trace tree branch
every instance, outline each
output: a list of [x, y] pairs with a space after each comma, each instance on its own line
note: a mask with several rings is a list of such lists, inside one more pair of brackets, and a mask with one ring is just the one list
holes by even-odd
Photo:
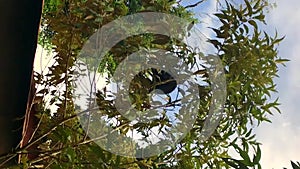
[[193, 8], [197, 6], [207, 0], [201, 0], [193, 4], [185, 6], [184, 8], [186, 9], [189, 8]]

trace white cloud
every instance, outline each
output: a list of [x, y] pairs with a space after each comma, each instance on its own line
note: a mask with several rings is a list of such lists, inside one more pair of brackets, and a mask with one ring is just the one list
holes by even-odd
[[[102, 76], [100, 73], [96, 73], [90, 72], [89, 75], [82, 75], [76, 79], [75, 83], [78, 85], [75, 94], [80, 94], [86, 96], [86, 97], [82, 97], [74, 99], [76, 104], [78, 104], [83, 107], [87, 106], [86, 105], [86, 100], [87, 95], [91, 93], [90, 89], [95, 87], [99, 90], [105, 87], [106, 83], [106, 79], [104, 79], [108, 76], [105, 74]], [[50, 72], [48, 68], [55, 64], [55, 60], [54, 59], [55, 53], [45, 50], [42, 46], [38, 45], [36, 51], [34, 65], [34, 71], [35, 71], [41, 74], [45, 75]], [[45, 98], [46, 103], [46, 107], [48, 107], [49, 102], [53, 96], [47, 95]], [[49, 106], [49, 109], [50, 107], [52, 113], [56, 112], [57, 107], [56, 105]], [[46, 88], [45, 87], [41, 85], [37, 85], [37, 90], [42, 90], [40, 89]], [[88, 74], [87, 71], [83, 71], [79, 73], [83, 73]], [[64, 89], [64, 87], [60, 87], [61, 91], [62, 93]], [[82, 69], [86, 69], [86, 65], [80, 68]], [[52, 87], [53, 91], [56, 88]], [[95, 79], [93, 80], [94, 76], [95, 74]], [[89, 81], [92, 80], [91, 82]]]
[[38, 45], [36, 51], [34, 65], [34, 70], [40, 73], [44, 72], [42, 73], [46, 74], [48, 71], [48, 67], [54, 64], [55, 62], [54, 58], [53, 60], [54, 54], [55, 53], [52, 53], [44, 49], [43, 49], [41, 45]]

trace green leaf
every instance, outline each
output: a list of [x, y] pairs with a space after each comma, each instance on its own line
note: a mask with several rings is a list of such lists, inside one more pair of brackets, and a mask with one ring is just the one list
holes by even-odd
[[215, 40], [208, 39], [210, 40], [207, 40], [217, 48], [218, 48], [222, 45], [221, 44], [219, 41]]
[[265, 19], [265, 16], [262, 12], [261, 14], [254, 17], [252, 18], [257, 19], [259, 20], [262, 21]]
[[297, 164], [299, 165], [295, 164], [292, 160], [291, 162], [291, 166], [292, 164], [293, 169], [300, 169], [300, 163]]
[[280, 64], [290, 61], [289, 59], [278, 59], [274, 61], [278, 64]]
[[228, 20], [229, 18], [229, 16], [221, 13], [220, 13], [213, 14], [219, 18], [220, 19]]
[[248, 23], [254, 27], [256, 29], [258, 29], [257, 23], [253, 20], [249, 20]]
[[236, 168], [240, 167], [235, 163], [229, 160], [233, 160], [229, 158], [222, 158], [223, 161], [230, 166]]
[[245, 137], [249, 137], [252, 131], [252, 129], [250, 129], [245, 136]]
[[285, 37], [284, 35], [282, 38], [277, 39], [273, 41], [273, 44], [276, 44], [282, 41]]
[[258, 9], [258, 8], [260, 5], [261, 0], [257, 0], [256, 4], [253, 6], [253, 9]]
[[257, 146], [257, 150], [256, 155], [254, 155], [253, 163], [255, 164], [259, 164], [259, 162], [261, 158], [261, 150], [258, 144]]
[[238, 148], [238, 145], [234, 144], [231, 144], [239, 153], [242, 158], [243, 158], [244, 164], [248, 165], [252, 165], [251, 164], [250, 158], [247, 152], [242, 150], [239, 146]]
[[245, 0], [246, 6], [247, 6], [248, 14], [247, 15], [251, 16], [253, 13], [252, 8], [249, 1], [247, 0]]
[[249, 33], [249, 29], [247, 25], [245, 23], [243, 26], [246, 32], [247, 35]]

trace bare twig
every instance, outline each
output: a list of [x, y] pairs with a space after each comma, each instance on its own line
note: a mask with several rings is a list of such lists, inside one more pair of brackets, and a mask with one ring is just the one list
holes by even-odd
[[199, 1], [193, 4], [185, 6], [184, 8], [186, 9], [189, 8], [193, 8], [197, 6], [207, 0], [202, 0], [200, 1]]

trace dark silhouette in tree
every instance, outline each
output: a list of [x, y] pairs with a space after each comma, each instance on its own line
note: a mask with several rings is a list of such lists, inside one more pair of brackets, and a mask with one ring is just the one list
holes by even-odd
[[[177, 86], [177, 83], [173, 76], [168, 72], [154, 68], [150, 68], [150, 69], [145, 70], [138, 73], [133, 79], [130, 84], [130, 93], [132, 97], [132, 103], [137, 105], [136, 106], [135, 108], [139, 110], [143, 110], [145, 108], [149, 108], [150, 104], [149, 103], [149, 99], [147, 95], [156, 89], [158, 93], [164, 94], [168, 94], [175, 90]], [[143, 102], [142, 103], [136, 102], [140, 99], [137, 98], [142, 98]]]
[[[138, 83], [140, 86], [143, 85], [143, 89], [147, 90], [148, 93], [152, 92], [155, 89], [161, 90], [164, 94], [168, 94], [172, 92], [177, 86], [177, 82], [171, 74], [163, 70], [159, 70], [154, 68], [152, 68], [145, 71], [140, 72], [138, 75], [136, 75], [132, 82], [133, 83]], [[148, 76], [147, 74], [148, 72]]]

